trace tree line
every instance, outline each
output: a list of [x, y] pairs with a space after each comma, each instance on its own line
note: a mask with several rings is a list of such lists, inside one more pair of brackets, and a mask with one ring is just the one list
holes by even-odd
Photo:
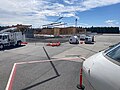
[[83, 28], [87, 30], [85, 31], [89, 31], [93, 33], [117, 33], [115, 34], [119, 33], [119, 27], [95, 27], [91, 26], [93, 27], [87, 27]]

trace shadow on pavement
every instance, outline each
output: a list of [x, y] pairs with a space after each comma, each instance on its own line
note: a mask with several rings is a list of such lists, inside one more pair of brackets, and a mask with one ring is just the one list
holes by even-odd
[[33, 85], [27, 87], [23, 89], [20, 90], [27, 90], [39, 85], [49, 81], [56, 78], [60, 76], [61, 75], [57, 75], [55, 76], [54, 76], [43, 81], [37, 83]]
[[0, 50], [1, 51], [13, 49], [23, 47], [27, 45], [22, 45], [20, 46], [13, 46], [5, 47], [4, 49]]

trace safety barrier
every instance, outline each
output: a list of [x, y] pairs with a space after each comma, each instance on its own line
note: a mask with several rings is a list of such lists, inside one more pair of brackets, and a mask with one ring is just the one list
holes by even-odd
[[48, 43], [47, 46], [52, 46], [52, 47], [56, 46], [60, 46], [62, 44], [59, 42], [55, 42], [57, 43]]
[[84, 42], [85, 41], [80, 41], [80, 44], [83, 44]]
[[83, 78], [82, 73], [83, 71], [81, 67], [80, 72], [80, 78], [79, 76], [80, 79], [79, 84], [77, 86], [78, 89], [84, 90], [85, 88], [86, 87], [82, 84], [83, 82]]

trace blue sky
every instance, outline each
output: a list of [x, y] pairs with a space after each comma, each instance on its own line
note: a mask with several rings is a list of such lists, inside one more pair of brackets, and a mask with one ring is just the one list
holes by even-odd
[[62, 23], [67, 23], [66, 26], [75, 26], [75, 19], [79, 20], [78, 21], [77, 24], [78, 24], [77, 26], [87, 27], [96, 26], [116, 26], [120, 27], [120, 0], [1, 0], [0, 3], [0, 25], [4, 25], [23, 24], [32, 24], [34, 28], [35, 27], [41, 27], [42, 25], [49, 24], [56, 21], [59, 17], [64, 17], [59, 21]]

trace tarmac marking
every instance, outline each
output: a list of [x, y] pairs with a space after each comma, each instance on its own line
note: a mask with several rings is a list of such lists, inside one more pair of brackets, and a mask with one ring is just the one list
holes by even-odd
[[12, 90], [12, 87], [14, 79], [16, 72], [16, 68], [17, 64], [15, 63], [14, 63], [10, 76], [5, 90]]
[[80, 58], [61, 58], [59, 59], [47, 60], [34, 61], [24, 62], [19, 62], [15, 64], [21, 65], [19, 64], [24, 64], [37, 63], [42, 63], [52, 61], [60, 61], [65, 60], [78, 62], [74, 60], [80, 60], [81, 62]]
[[[59, 59], [47, 60], [34, 61], [24, 62], [22, 62], [14, 63], [10, 76], [8, 80], [8, 82], [5, 90], [12, 90], [13, 83], [16, 72], [17, 65], [27, 64], [34, 63], [41, 63], [53, 61], [63, 61], [61, 60], [66, 61], [66, 60], [69, 61], [82, 62], [80, 58], [63, 58]], [[75, 61], [76, 60], [78, 61]]]

